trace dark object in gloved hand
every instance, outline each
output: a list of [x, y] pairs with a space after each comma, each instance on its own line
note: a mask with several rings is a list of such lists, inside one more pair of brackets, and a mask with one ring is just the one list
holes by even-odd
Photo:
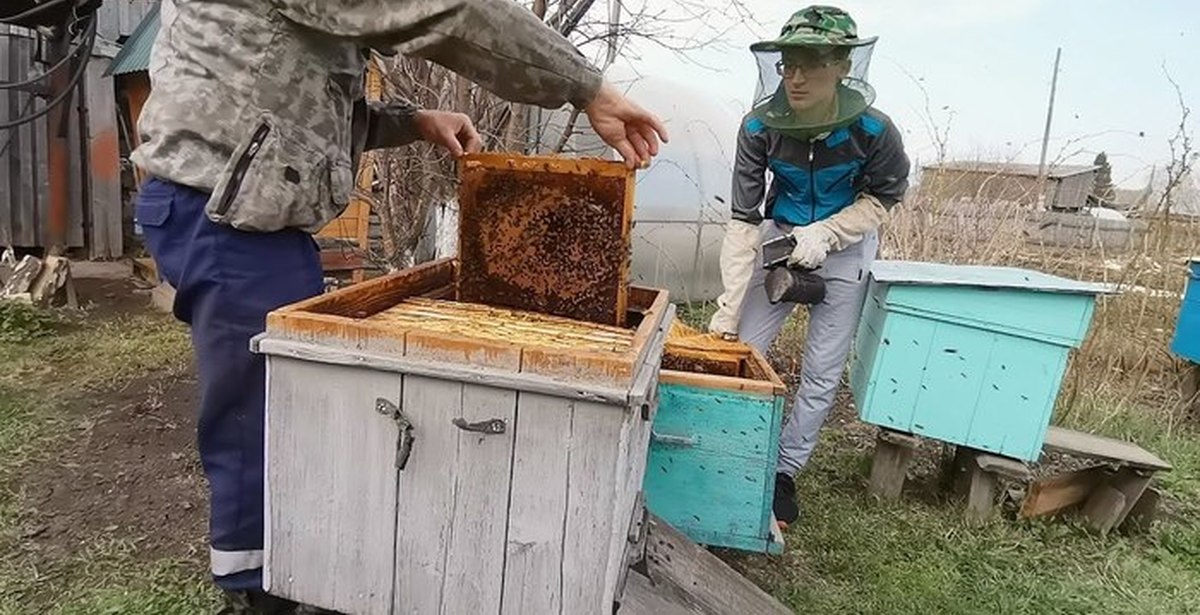
[[826, 291], [825, 282], [823, 278], [810, 271], [781, 266], [770, 270], [766, 276], [765, 287], [769, 302], [774, 305], [783, 301], [804, 304], [817, 304], [824, 300]]
[[787, 262], [796, 244], [795, 238], [789, 233], [766, 242], [762, 246], [762, 267], [769, 270], [765, 282], [766, 292], [771, 305], [784, 301], [805, 304], [819, 304], [825, 298], [825, 283], [824, 279], [808, 270], [787, 267]]

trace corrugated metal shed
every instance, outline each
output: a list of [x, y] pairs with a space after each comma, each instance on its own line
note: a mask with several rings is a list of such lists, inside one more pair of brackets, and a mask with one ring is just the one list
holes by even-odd
[[129, 36], [123, 45], [121, 50], [113, 60], [110, 69], [110, 75], [122, 75], [147, 70], [154, 40], [160, 28], [159, 7], [156, 3], [147, 13], [141, 22]]
[[[49, 209], [48, 120], [42, 119], [8, 130], [0, 130], [0, 246], [37, 247], [43, 246], [48, 234]], [[0, 81], [9, 82], [22, 80], [42, 70], [34, 61], [40, 46], [32, 31], [0, 24]], [[76, 150], [72, 156], [72, 178], [70, 207], [68, 211], [68, 245], [80, 248], [83, 244], [83, 212]], [[12, 89], [0, 91], [0, 119], [15, 119], [41, 107], [35, 96]], [[78, 114], [72, 111], [68, 130], [73, 143], [78, 140]]]
[[[90, 257], [117, 257], [123, 253], [124, 212], [120, 189], [120, 166], [114, 80], [107, 73], [118, 43], [133, 34], [145, 14], [158, 6], [157, 0], [106, 0], [98, 13], [96, 49], [86, 68], [86, 74], [72, 99], [67, 125], [52, 125], [45, 118], [8, 130], [0, 130], [0, 247], [49, 248], [50, 176], [48, 142], [52, 130], [65, 130], [69, 144], [68, 193], [66, 244], [67, 248], [86, 248]], [[0, 82], [20, 81], [45, 70], [46, 65], [40, 61], [43, 46], [35, 33], [25, 29], [0, 25]], [[0, 122], [15, 119], [41, 107], [45, 103], [15, 89], [0, 90]]]

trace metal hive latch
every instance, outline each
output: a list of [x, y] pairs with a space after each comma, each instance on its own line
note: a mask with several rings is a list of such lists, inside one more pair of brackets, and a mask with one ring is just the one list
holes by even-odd
[[398, 470], [404, 470], [411, 453], [415, 438], [412, 425], [408, 418], [404, 415], [399, 406], [384, 398], [377, 398], [375, 405], [375, 410], [396, 422], [399, 432], [397, 447], [397, 452], [395, 464]]

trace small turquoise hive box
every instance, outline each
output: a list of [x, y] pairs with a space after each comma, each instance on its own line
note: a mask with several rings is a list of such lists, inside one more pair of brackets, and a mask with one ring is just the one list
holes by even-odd
[[762, 355], [744, 344], [721, 342], [704, 337], [676, 322], [665, 346], [659, 384], [659, 403], [653, 422], [643, 486], [647, 509], [698, 544], [762, 553], [781, 553], [784, 543], [771, 513], [778, 444], [786, 388]]
[[1190, 260], [1188, 270], [1189, 275], [1180, 309], [1171, 349], [1174, 354], [1195, 363], [1200, 363], [1200, 257], [1195, 257]]
[[1007, 267], [961, 266], [918, 262], [878, 261], [871, 268], [868, 294], [856, 338], [856, 350], [851, 369], [851, 387], [863, 422], [1028, 461], [1038, 460], [1071, 349], [1079, 347], [1088, 331], [1097, 295], [1111, 292], [1108, 285], [1085, 283], [1028, 270]]

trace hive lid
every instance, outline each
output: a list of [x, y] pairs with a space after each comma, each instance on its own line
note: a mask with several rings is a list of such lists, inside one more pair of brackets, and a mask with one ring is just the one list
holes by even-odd
[[939, 263], [892, 260], [881, 260], [874, 263], [871, 268], [871, 276], [877, 281], [895, 284], [910, 284], [944, 286], [971, 286], [976, 287], [1018, 289], [1075, 294], [1115, 294], [1115, 285], [1083, 282], [1026, 269], [1010, 267], [954, 265]]

